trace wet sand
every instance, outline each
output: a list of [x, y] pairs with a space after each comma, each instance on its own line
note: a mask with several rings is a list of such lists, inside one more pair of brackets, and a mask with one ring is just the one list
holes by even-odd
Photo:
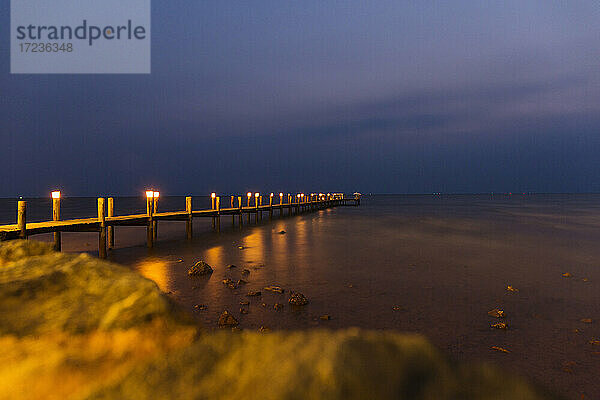
[[[364, 198], [361, 208], [342, 208], [270, 220], [265, 215], [260, 223], [231, 228], [231, 217], [223, 217], [221, 234], [210, 232], [209, 221], [199, 221], [195, 229], [198, 233], [192, 242], [184, 241], [185, 223], [160, 223], [158, 245], [150, 252], [143, 246], [144, 228], [123, 228], [116, 231], [118, 248], [110, 253], [110, 260], [131, 266], [150, 279], [195, 315], [206, 329], [217, 329], [217, 320], [222, 310], [228, 310], [239, 320], [242, 329], [305, 329], [314, 327], [341, 328], [352, 326], [374, 329], [391, 329], [423, 334], [454, 359], [487, 361], [528, 377], [548, 388], [571, 398], [600, 398], [600, 346], [589, 343], [600, 338], [600, 212], [598, 197], [541, 199], [533, 198], [489, 200], [484, 198], [444, 199], [390, 197]], [[64, 248], [68, 251], [95, 250], [97, 238], [94, 234], [64, 234]], [[188, 278], [187, 269], [197, 260], [204, 260], [214, 267], [211, 277]], [[293, 308], [287, 302], [290, 290], [300, 291], [310, 299], [308, 306]], [[221, 282], [227, 278], [248, 280], [246, 285], [232, 290]], [[488, 316], [487, 312], [495, 308], [504, 309], [507, 318], [500, 320]], [[279, 285], [287, 291], [283, 294], [271, 294], [262, 289], [269, 285]], [[506, 321], [509, 330], [491, 329], [490, 324]], [[262, 290], [262, 297], [246, 297], [249, 290]], [[491, 345], [508, 349], [510, 353], [493, 351]], [[197, 311], [194, 305], [207, 305], [207, 310]], [[517, 288], [518, 292], [507, 292], [507, 284]], [[243, 268], [251, 271], [247, 278], [241, 275]], [[274, 308], [275, 302], [285, 305], [280, 311]], [[239, 302], [250, 300], [250, 306], [242, 307]], [[331, 320], [320, 320], [321, 315], [331, 315]], [[242, 314], [239, 308], [247, 308], [249, 314]], [[580, 322], [589, 318], [593, 323]]]

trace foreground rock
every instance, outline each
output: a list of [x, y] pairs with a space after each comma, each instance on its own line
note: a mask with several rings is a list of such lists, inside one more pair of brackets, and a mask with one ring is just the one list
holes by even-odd
[[199, 276], [211, 274], [213, 273], [213, 269], [210, 265], [203, 261], [199, 261], [191, 267], [189, 268], [188, 273], [189, 276]]
[[372, 332], [359, 330], [284, 332], [271, 333], [222, 331], [215, 333], [204, 333], [150, 281], [126, 268], [83, 255], [53, 253], [48, 246], [22, 241], [0, 243], [0, 356], [0, 399], [154, 399], [158, 398], [205, 399], [451, 399], [554, 399], [520, 379], [503, 373], [489, 366], [464, 365], [449, 362], [421, 336], [387, 332]]

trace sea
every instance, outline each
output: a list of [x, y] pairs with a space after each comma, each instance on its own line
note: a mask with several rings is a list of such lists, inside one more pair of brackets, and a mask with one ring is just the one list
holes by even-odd
[[[212, 218], [199, 218], [194, 221], [194, 239], [186, 241], [185, 222], [160, 222], [155, 247], [147, 249], [145, 227], [116, 227], [115, 248], [109, 252], [109, 261], [126, 265], [156, 283], [162, 291], [190, 312], [207, 331], [218, 330], [218, 316], [227, 309], [239, 322], [243, 330], [338, 329], [357, 327], [362, 329], [393, 330], [424, 335], [453, 360], [489, 362], [525, 376], [554, 391], [572, 398], [600, 398], [600, 347], [592, 343], [600, 338], [600, 194], [537, 194], [418, 195], [363, 195], [359, 207], [339, 207], [291, 215], [286, 212], [245, 216], [241, 225], [238, 217], [222, 216], [219, 230], [213, 229]], [[61, 202], [61, 218], [91, 217], [97, 214], [96, 198], [64, 198]], [[63, 251], [97, 254], [98, 233], [63, 233]], [[49, 220], [52, 212], [50, 199], [28, 199], [28, 221]], [[115, 198], [115, 215], [145, 213], [145, 198]], [[16, 223], [16, 199], [0, 199], [0, 223]], [[159, 211], [185, 210], [185, 197], [164, 197], [159, 200]], [[188, 268], [198, 261], [206, 261], [215, 271], [208, 277], [188, 277]], [[300, 307], [287, 303], [292, 291], [306, 295], [310, 303]], [[194, 208], [210, 208], [210, 197], [194, 197]], [[487, 315], [493, 309], [503, 310], [506, 316], [500, 319]], [[270, 286], [279, 286], [283, 294], [264, 290]], [[51, 235], [40, 235], [30, 239], [50, 241]], [[261, 291], [261, 296], [248, 296], [249, 291]], [[507, 329], [492, 327], [502, 321]]]

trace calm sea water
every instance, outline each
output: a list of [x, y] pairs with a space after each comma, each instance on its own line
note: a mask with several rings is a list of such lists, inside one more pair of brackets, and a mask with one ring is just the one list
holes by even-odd
[[[144, 227], [116, 228], [116, 249], [109, 254], [109, 259], [129, 266], [157, 283], [158, 287], [195, 315], [206, 329], [216, 329], [219, 314], [227, 309], [239, 320], [241, 328], [254, 330], [263, 326], [273, 329], [341, 328], [355, 326], [371, 329], [390, 329], [422, 333], [454, 359], [489, 361], [526, 376], [570, 397], [600, 398], [600, 350], [589, 342], [600, 338], [600, 195], [493, 195], [429, 196], [364, 196], [360, 207], [342, 207], [283, 218], [276, 213], [271, 221], [265, 213], [262, 220], [245, 220], [242, 228], [229, 217], [222, 217], [220, 233], [214, 232], [209, 218], [194, 221], [195, 239], [185, 241], [185, 222], [161, 222], [155, 249], [146, 249]], [[64, 233], [64, 250], [97, 252], [97, 233]], [[93, 216], [96, 211], [95, 199], [64, 199], [63, 217]], [[118, 214], [145, 211], [144, 199], [118, 198], [114, 203]], [[214, 273], [208, 277], [188, 278], [187, 268], [202, 259], [214, 267]], [[29, 214], [34, 219], [44, 219], [52, 211], [48, 200], [31, 200]], [[498, 321], [486, 313], [493, 308], [504, 309], [509, 330], [492, 329], [490, 325]], [[305, 294], [311, 302], [306, 306], [296, 309], [286, 303], [291, 290]], [[1, 200], [1, 219], [14, 223], [15, 200]], [[185, 198], [163, 198], [159, 207], [163, 210], [182, 210]], [[221, 281], [245, 279], [248, 283], [231, 290]], [[279, 285], [287, 291], [282, 295], [264, 292], [267, 285]], [[209, 198], [193, 199], [197, 207], [208, 207]], [[246, 297], [248, 290], [261, 290], [261, 297]], [[492, 345], [510, 349], [510, 354], [491, 350]], [[506, 291], [508, 285], [518, 288], [518, 292]], [[194, 305], [206, 305], [206, 310], [198, 311]], [[329, 314], [330, 321], [319, 318]], [[38, 239], [50, 240], [48, 234]], [[249, 306], [239, 304], [249, 300]]]

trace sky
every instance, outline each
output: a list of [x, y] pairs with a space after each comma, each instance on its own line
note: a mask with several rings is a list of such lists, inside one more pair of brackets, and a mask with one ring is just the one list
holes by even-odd
[[10, 9], [8, 0], [0, 0], [0, 197], [44, 196], [57, 187], [69, 196], [138, 195], [149, 187], [174, 195], [260, 191], [359, 191], [365, 193], [600, 192], [600, 5], [599, 1], [508, 0], [400, 1], [224, 1], [152, 0], [152, 73], [148, 75], [11, 75], [9, 48]]

